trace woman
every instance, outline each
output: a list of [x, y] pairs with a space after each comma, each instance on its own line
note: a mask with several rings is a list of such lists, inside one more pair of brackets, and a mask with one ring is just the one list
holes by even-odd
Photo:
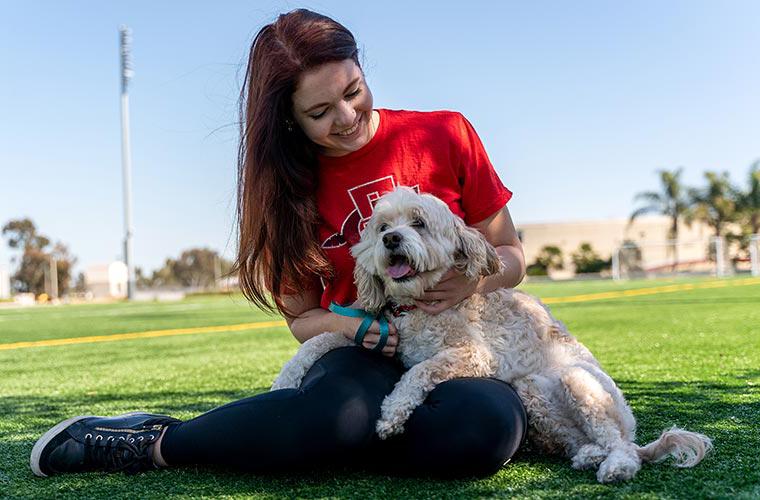
[[[282, 312], [292, 333], [301, 342], [325, 331], [338, 331], [353, 339], [363, 319], [329, 312], [331, 302], [346, 304], [356, 300], [349, 249], [372, 210], [372, 200], [396, 185], [410, 185], [439, 196], [495, 246], [505, 265], [504, 273], [472, 282], [453, 269], [418, 301], [418, 307], [436, 315], [474, 293], [518, 285], [525, 271], [522, 249], [505, 204], [512, 195], [498, 179], [473, 128], [458, 112], [422, 113], [373, 109], [372, 96], [360, 67], [355, 40], [346, 28], [329, 18], [303, 9], [284, 14], [261, 30], [253, 41], [242, 95], [238, 201], [239, 249], [236, 265], [245, 295], [257, 305]], [[457, 379], [439, 385], [412, 415], [403, 434], [382, 442], [373, 433], [381, 403], [404, 371], [394, 358], [398, 335], [392, 328], [380, 354], [372, 351], [380, 340], [380, 327], [375, 321], [359, 346], [330, 351], [312, 367], [299, 390], [273, 391], [231, 403], [184, 422], [169, 417], [136, 412], [115, 417], [74, 417], [56, 425], [35, 444], [30, 464], [37, 475], [94, 470], [138, 472], [152, 468], [188, 464], [214, 464], [250, 470], [288, 472], [320, 465], [361, 464], [386, 473], [433, 474], [449, 477], [492, 474], [512, 456], [523, 438], [526, 424], [524, 409], [511, 387], [494, 379]]]

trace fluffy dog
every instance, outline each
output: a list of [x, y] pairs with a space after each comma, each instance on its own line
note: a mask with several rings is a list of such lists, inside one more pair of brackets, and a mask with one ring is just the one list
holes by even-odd
[[[397, 316], [386, 313], [399, 332], [397, 353], [408, 370], [383, 402], [376, 430], [381, 439], [402, 432], [405, 421], [436, 385], [458, 377], [494, 377], [513, 385], [525, 406], [529, 421], [529, 440], [540, 450], [571, 458], [574, 469], [597, 469], [596, 478], [602, 483], [631, 479], [645, 462], [659, 461], [673, 455], [678, 467], [691, 467], [699, 463], [712, 445], [709, 437], [675, 428], [666, 431], [655, 441], [641, 448], [634, 443], [636, 421], [622, 394], [587, 348], [580, 344], [537, 298], [513, 289], [502, 289], [483, 295], [476, 294], [436, 316], [415, 308]], [[472, 279], [500, 271], [501, 262], [493, 248], [477, 230], [467, 227], [439, 198], [401, 187], [379, 199], [358, 243], [351, 250], [356, 259], [355, 276], [360, 301], [366, 310], [379, 313], [390, 303], [396, 306], [414, 306], [414, 300], [436, 284], [448, 269], [455, 267]], [[305, 342], [274, 382], [273, 389], [297, 387], [310, 366], [329, 350], [352, 343], [340, 333], [324, 333]]]

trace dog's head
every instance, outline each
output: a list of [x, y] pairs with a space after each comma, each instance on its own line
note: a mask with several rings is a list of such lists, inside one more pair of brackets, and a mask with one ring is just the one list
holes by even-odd
[[500, 270], [501, 262], [494, 249], [477, 230], [467, 227], [463, 220], [451, 212], [444, 202], [430, 194], [419, 194], [408, 188], [399, 188], [383, 196], [376, 202], [373, 213], [361, 235], [361, 240], [350, 250], [356, 260], [354, 275], [360, 301], [365, 309], [375, 312], [380, 310], [390, 298], [402, 303], [412, 298], [423, 296], [424, 290], [434, 287], [448, 269], [455, 267], [472, 279], [482, 275], [494, 274]]

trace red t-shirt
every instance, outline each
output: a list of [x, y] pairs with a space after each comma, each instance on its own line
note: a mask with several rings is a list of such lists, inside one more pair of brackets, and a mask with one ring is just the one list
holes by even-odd
[[350, 247], [359, 241], [360, 233], [370, 216], [376, 199], [397, 186], [416, 187], [419, 191], [433, 194], [447, 203], [451, 210], [471, 225], [480, 222], [500, 210], [513, 194], [503, 185], [495, 171], [478, 136], [470, 123], [460, 113], [447, 111], [420, 112], [379, 109], [380, 123], [372, 139], [361, 149], [340, 157], [320, 156], [319, 161], [319, 183], [316, 199], [321, 221], [319, 233], [322, 248], [333, 266], [334, 274], [330, 282], [323, 282], [322, 307], [327, 308], [332, 300], [342, 305], [356, 300], [356, 289], [353, 282], [354, 260], [349, 251]]

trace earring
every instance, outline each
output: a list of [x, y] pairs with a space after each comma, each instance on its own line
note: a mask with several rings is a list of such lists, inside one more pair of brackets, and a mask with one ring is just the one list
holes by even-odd
[[285, 121], [286, 128], [288, 132], [292, 132], [293, 130], [293, 123], [291, 120], [287, 119]]

